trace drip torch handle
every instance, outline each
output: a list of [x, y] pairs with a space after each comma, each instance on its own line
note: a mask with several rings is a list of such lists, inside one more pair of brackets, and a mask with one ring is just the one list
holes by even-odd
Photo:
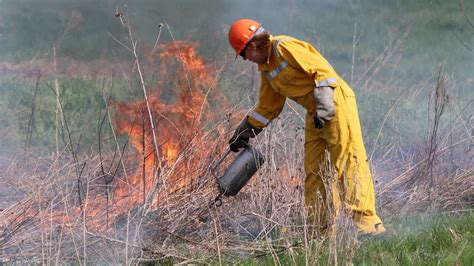
[[210, 170], [211, 174], [216, 178], [217, 178], [217, 174], [216, 176], [215, 171], [217, 168], [228, 155], [231, 151], [232, 150], [228, 149], [226, 151], [220, 159], [215, 162], [211, 165]]
[[[221, 158], [215, 162], [211, 165], [210, 170], [211, 174], [215, 177], [218, 178], [216, 174], [215, 175], [215, 171], [217, 168], [228, 155], [229, 154], [231, 153], [231, 149], [229, 148], [228, 148]], [[251, 146], [250, 145], [248, 142], [244, 141], [245, 147]]]

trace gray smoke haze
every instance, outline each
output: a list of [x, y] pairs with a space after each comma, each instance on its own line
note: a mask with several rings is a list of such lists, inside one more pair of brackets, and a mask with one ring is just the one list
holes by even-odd
[[[25, 0], [2, 0], [0, 4], [0, 59], [9, 60], [24, 60], [49, 53], [53, 44], [59, 45], [58, 53], [86, 60], [104, 56], [111, 56], [110, 48], [115, 44], [106, 33], [120, 34], [120, 27], [114, 15], [116, 10], [128, 12], [134, 26], [140, 39], [153, 43], [158, 32], [157, 26], [163, 22], [168, 23], [177, 39], [186, 39], [200, 41], [202, 53], [214, 58], [222, 57], [227, 50], [226, 29], [235, 19], [247, 17], [260, 21], [271, 33], [291, 35], [311, 42], [323, 52], [341, 72], [348, 73], [351, 64], [354, 24], [356, 20], [357, 54], [362, 55], [366, 53], [381, 53], [391, 38], [399, 38], [409, 29], [409, 33], [401, 48], [402, 56], [399, 62], [400, 74], [420, 77], [442, 62], [454, 73], [462, 77], [471, 76], [466, 71], [474, 68], [474, 37], [473, 30], [466, 18], [473, 14], [474, 4], [470, 1], [464, 1], [465, 11], [460, 9], [457, 1], [419, 1], [415, 3], [408, 1], [361, 1], [358, 5], [348, 0], [327, 0], [311, 1], [307, 0], [219, 1], [206, 0], [200, 1], [181, 0], [173, 1], [152, 1], [148, 0], [128, 1], [119, 1], [107, 0], [101, 1], [45, 0], [41, 1]], [[162, 41], [170, 40], [170, 35], [163, 34]]]

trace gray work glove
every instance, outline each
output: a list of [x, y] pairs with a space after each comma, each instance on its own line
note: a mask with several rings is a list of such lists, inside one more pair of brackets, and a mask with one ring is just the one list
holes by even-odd
[[314, 94], [316, 101], [316, 109], [313, 115], [314, 124], [316, 128], [320, 129], [335, 116], [334, 95], [333, 88], [326, 86], [316, 87], [314, 90]]
[[249, 138], [253, 138], [259, 134], [262, 130], [262, 129], [255, 128], [250, 125], [248, 121], [248, 117], [246, 117], [240, 124], [235, 131], [233, 136], [232, 137], [229, 141], [229, 145], [230, 149], [234, 152], [238, 152], [240, 148], [244, 148], [248, 145], [249, 139]]

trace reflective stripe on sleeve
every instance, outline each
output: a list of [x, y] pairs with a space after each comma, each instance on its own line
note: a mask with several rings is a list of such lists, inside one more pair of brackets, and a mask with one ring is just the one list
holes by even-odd
[[269, 120], [262, 115], [258, 113], [255, 111], [251, 111], [249, 114], [249, 116], [253, 118], [259, 122], [266, 125], [271, 121]]
[[319, 87], [328, 86], [332, 84], [337, 83], [337, 79], [335, 78], [330, 78], [323, 80], [319, 82], [314, 82], [316, 83], [316, 87]]
[[283, 60], [280, 64], [281, 65], [278, 65], [276, 69], [270, 72], [266, 73], [266, 76], [269, 81], [270, 81], [278, 75], [284, 68], [288, 66], [288, 64], [287, 62]]

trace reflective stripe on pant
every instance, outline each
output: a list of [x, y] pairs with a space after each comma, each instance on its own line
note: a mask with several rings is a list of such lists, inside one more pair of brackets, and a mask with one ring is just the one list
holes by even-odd
[[[329, 219], [328, 213], [336, 215], [340, 209], [341, 201], [344, 205], [344, 208], [352, 212], [355, 226], [363, 233], [371, 233], [374, 229], [374, 225], [382, 222], [375, 212], [375, 198], [372, 178], [367, 160], [366, 152], [363, 142], [355, 97], [351, 89], [341, 81], [340, 86], [334, 90], [334, 96], [336, 115], [332, 120], [321, 129], [316, 129], [311, 114], [307, 114], [306, 118], [305, 141], [305, 169], [306, 173], [305, 186], [305, 203], [309, 209], [310, 221], [323, 226]], [[320, 170], [324, 164], [325, 150], [329, 152], [328, 156], [336, 172], [331, 183], [327, 174], [320, 175]], [[331, 191], [333, 206], [327, 206], [326, 197], [326, 191]], [[321, 194], [321, 200], [317, 198]]]

